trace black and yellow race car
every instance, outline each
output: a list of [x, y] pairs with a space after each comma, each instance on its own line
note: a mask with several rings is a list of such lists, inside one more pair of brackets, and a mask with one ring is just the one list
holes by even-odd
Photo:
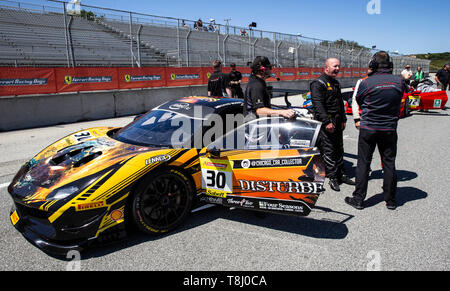
[[314, 147], [321, 123], [307, 119], [286, 120], [279, 117], [270, 117], [247, 121], [242, 115], [243, 102], [235, 99], [200, 97], [187, 97], [174, 101], [168, 102], [150, 111], [123, 128], [98, 127], [77, 132], [65, 137], [49, 146], [25, 164], [16, 175], [7, 189], [15, 203], [10, 214], [11, 222], [29, 241], [49, 253], [64, 255], [70, 250], [81, 250], [94, 241], [101, 241], [122, 234], [128, 222], [143, 232], [153, 234], [169, 232], [183, 223], [194, 208], [207, 204], [214, 204], [258, 211], [304, 216], [308, 215], [323, 191], [324, 169], [318, 150]]

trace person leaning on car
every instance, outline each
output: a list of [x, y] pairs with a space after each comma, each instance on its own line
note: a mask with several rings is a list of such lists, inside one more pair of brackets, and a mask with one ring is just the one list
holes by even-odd
[[367, 194], [369, 170], [374, 150], [377, 145], [381, 157], [383, 172], [383, 185], [384, 199], [388, 209], [396, 209], [396, 204], [397, 178], [395, 166], [395, 162], [397, 151], [397, 126], [399, 118], [401, 102], [404, 93], [408, 91], [407, 86], [400, 76], [394, 76], [391, 69], [393, 65], [388, 54], [384, 50], [374, 55], [369, 66], [374, 72], [372, 75], [360, 83], [356, 96], [356, 100], [362, 110], [361, 117], [358, 144], [358, 158], [356, 172], [356, 183], [355, 190], [352, 197], [346, 197], [344, 202], [358, 209], [363, 209], [363, 202]]
[[446, 91], [446, 89], [449, 83], [450, 79], [450, 64], [448, 63], [446, 64], [445, 64], [443, 68], [438, 71], [435, 77], [438, 87], [439, 88], [444, 91]]
[[343, 159], [344, 152], [343, 145], [343, 132], [346, 126], [347, 119], [345, 113], [343, 97], [342, 98], [340, 83], [335, 79], [340, 71], [340, 61], [335, 58], [331, 58], [326, 61], [324, 73], [317, 79], [312, 82], [310, 87], [314, 118], [322, 123], [322, 127], [319, 134], [318, 144], [326, 169], [326, 176], [329, 180], [330, 187], [336, 191], [340, 191], [339, 184], [344, 183], [354, 185], [354, 182], [349, 179], [345, 173]]
[[271, 76], [271, 71], [272, 67], [268, 58], [266, 57], [257, 56], [251, 64], [250, 67], [252, 71], [245, 91], [244, 100], [244, 115], [246, 120], [255, 119], [264, 116], [281, 116], [290, 119], [295, 117], [295, 112], [291, 109], [281, 110], [283, 109], [272, 109], [270, 95], [267, 89], [267, 85], [265, 80]]

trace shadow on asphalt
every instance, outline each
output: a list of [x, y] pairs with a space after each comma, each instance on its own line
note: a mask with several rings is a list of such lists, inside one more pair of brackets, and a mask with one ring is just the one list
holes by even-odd
[[[316, 207], [312, 210], [329, 213], [332, 212], [342, 215], [346, 218], [341, 221], [322, 219], [314, 219], [306, 217], [298, 217], [274, 214], [261, 213], [236, 209], [232, 210], [220, 206], [216, 206], [211, 208], [194, 213], [192, 213], [187, 222], [180, 228], [169, 233], [155, 236], [143, 234], [135, 230], [129, 232], [126, 239], [108, 244], [101, 244], [92, 246], [82, 253], [82, 260], [96, 257], [100, 257], [140, 244], [165, 238], [178, 233], [204, 225], [218, 219], [228, 220], [266, 228], [315, 238], [328, 239], [342, 239], [346, 237], [349, 232], [345, 222], [353, 218], [353, 215], [334, 211], [330, 209], [321, 207]], [[199, 250], [203, 247], [199, 245]]]
[[[427, 193], [419, 189], [412, 187], [398, 187], [396, 196], [397, 206], [400, 207], [409, 202], [421, 199], [425, 199], [428, 195]], [[364, 203], [365, 209], [376, 205], [380, 203], [384, 203], [384, 194], [380, 193], [375, 195], [368, 198]]]
[[[400, 182], [409, 181], [414, 179], [418, 177], [418, 175], [417, 173], [405, 170], [398, 170], [396, 171], [397, 175], [397, 181]], [[373, 171], [369, 177], [369, 179], [383, 179], [383, 173], [381, 169], [379, 170], [377, 170]]]

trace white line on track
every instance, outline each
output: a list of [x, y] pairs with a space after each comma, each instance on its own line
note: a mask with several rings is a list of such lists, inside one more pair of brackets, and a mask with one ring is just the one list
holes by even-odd
[[2, 183], [4, 184], [0, 184], [0, 189], [5, 188], [8, 186], [9, 186], [10, 183]]

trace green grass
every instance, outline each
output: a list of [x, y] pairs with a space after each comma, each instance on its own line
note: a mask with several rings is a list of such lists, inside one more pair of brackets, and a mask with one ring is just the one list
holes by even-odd
[[436, 71], [442, 68], [443, 68], [444, 64], [446, 63], [450, 63], [450, 52], [446, 52], [444, 53], [438, 53], [418, 54], [416, 56], [417, 58], [422, 59], [430, 60], [431, 61], [430, 66], [430, 71]]

